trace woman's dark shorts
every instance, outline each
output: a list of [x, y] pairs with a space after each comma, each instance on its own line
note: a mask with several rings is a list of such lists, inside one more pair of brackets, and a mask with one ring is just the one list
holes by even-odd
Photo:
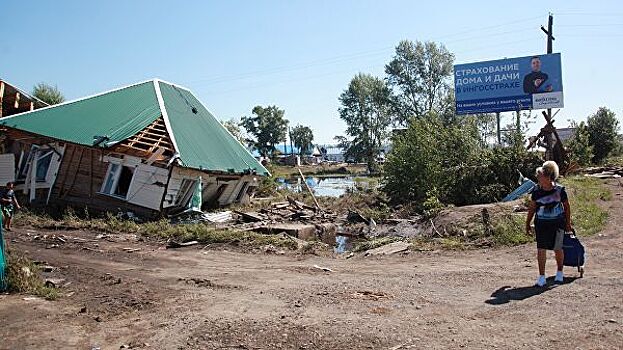
[[541, 249], [556, 250], [562, 249], [562, 245], [564, 236], [565, 220], [535, 220], [535, 225], [537, 248]]

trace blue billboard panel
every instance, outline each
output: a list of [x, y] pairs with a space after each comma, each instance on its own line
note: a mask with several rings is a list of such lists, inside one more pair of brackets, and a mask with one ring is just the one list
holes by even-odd
[[561, 64], [561, 55], [557, 53], [472, 63], [455, 65], [454, 70], [456, 113], [461, 114], [487, 113], [532, 109], [563, 108], [563, 98]]

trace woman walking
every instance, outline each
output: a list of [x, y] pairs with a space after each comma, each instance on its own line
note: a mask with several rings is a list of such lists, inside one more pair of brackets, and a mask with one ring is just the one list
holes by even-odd
[[545, 269], [547, 250], [554, 250], [557, 264], [557, 272], [554, 281], [561, 284], [564, 279], [563, 269], [564, 253], [562, 248], [564, 233], [572, 231], [570, 206], [565, 188], [555, 182], [559, 175], [558, 165], [552, 161], [547, 161], [535, 171], [538, 182], [531, 194], [531, 199], [526, 222], [526, 233], [532, 234], [531, 224], [532, 220], [536, 215], [534, 222], [536, 234], [539, 275], [537, 279], [536, 285], [542, 287], [546, 285]]

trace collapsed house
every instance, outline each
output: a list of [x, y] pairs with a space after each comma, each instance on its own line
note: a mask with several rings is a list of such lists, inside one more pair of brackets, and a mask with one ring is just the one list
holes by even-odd
[[10, 166], [13, 171], [17, 194], [21, 193], [31, 204], [87, 207], [101, 211], [130, 211], [143, 216], [153, 216], [181, 211], [188, 203], [201, 176], [203, 204], [207, 206], [221, 206], [249, 201], [262, 176], [269, 175], [268, 171], [238, 142], [187, 88], [155, 79], [76, 100], [23, 113], [0, 119], [0, 126], [3, 130], [5, 154], [0, 155], [0, 166]]
[[30, 111], [47, 106], [47, 103], [44, 102], [35, 97], [30, 95], [17, 87], [1, 78], [0, 79], [0, 118], [9, 116], [28, 111]]

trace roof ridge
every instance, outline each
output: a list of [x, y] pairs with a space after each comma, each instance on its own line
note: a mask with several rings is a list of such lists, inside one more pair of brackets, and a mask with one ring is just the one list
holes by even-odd
[[160, 86], [160, 82], [163, 82], [159, 79], [153, 79], [153, 83], [156, 95], [156, 97], [163, 120], [173, 147], [176, 154], [179, 154], [179, 149], [172, 126], [169, 119], [168, 113], [166, 109]]
[[135, 83], [112, 89], [106, 91], [72, 100], [53, 105], [49, 105], [45, 107], [17, 114], [2, 118], [2, 121], [6, 121], [11, 119], [15, 117], [22, 116], [30, 113], [37, 112], [53, 108], [67, 105], [97, 97], [122, 90], [150, 82], [154, 82], [159, 79], [155, 78]]
[[168, 85], [170, 85], [174, 87], [182, 89], [192, 93], [192, 91], [188, 88], [178, 84], [173, 83], [157, 78], [155, 78], [154, 81], [158, 81], [160, 83], [164, 83]]

